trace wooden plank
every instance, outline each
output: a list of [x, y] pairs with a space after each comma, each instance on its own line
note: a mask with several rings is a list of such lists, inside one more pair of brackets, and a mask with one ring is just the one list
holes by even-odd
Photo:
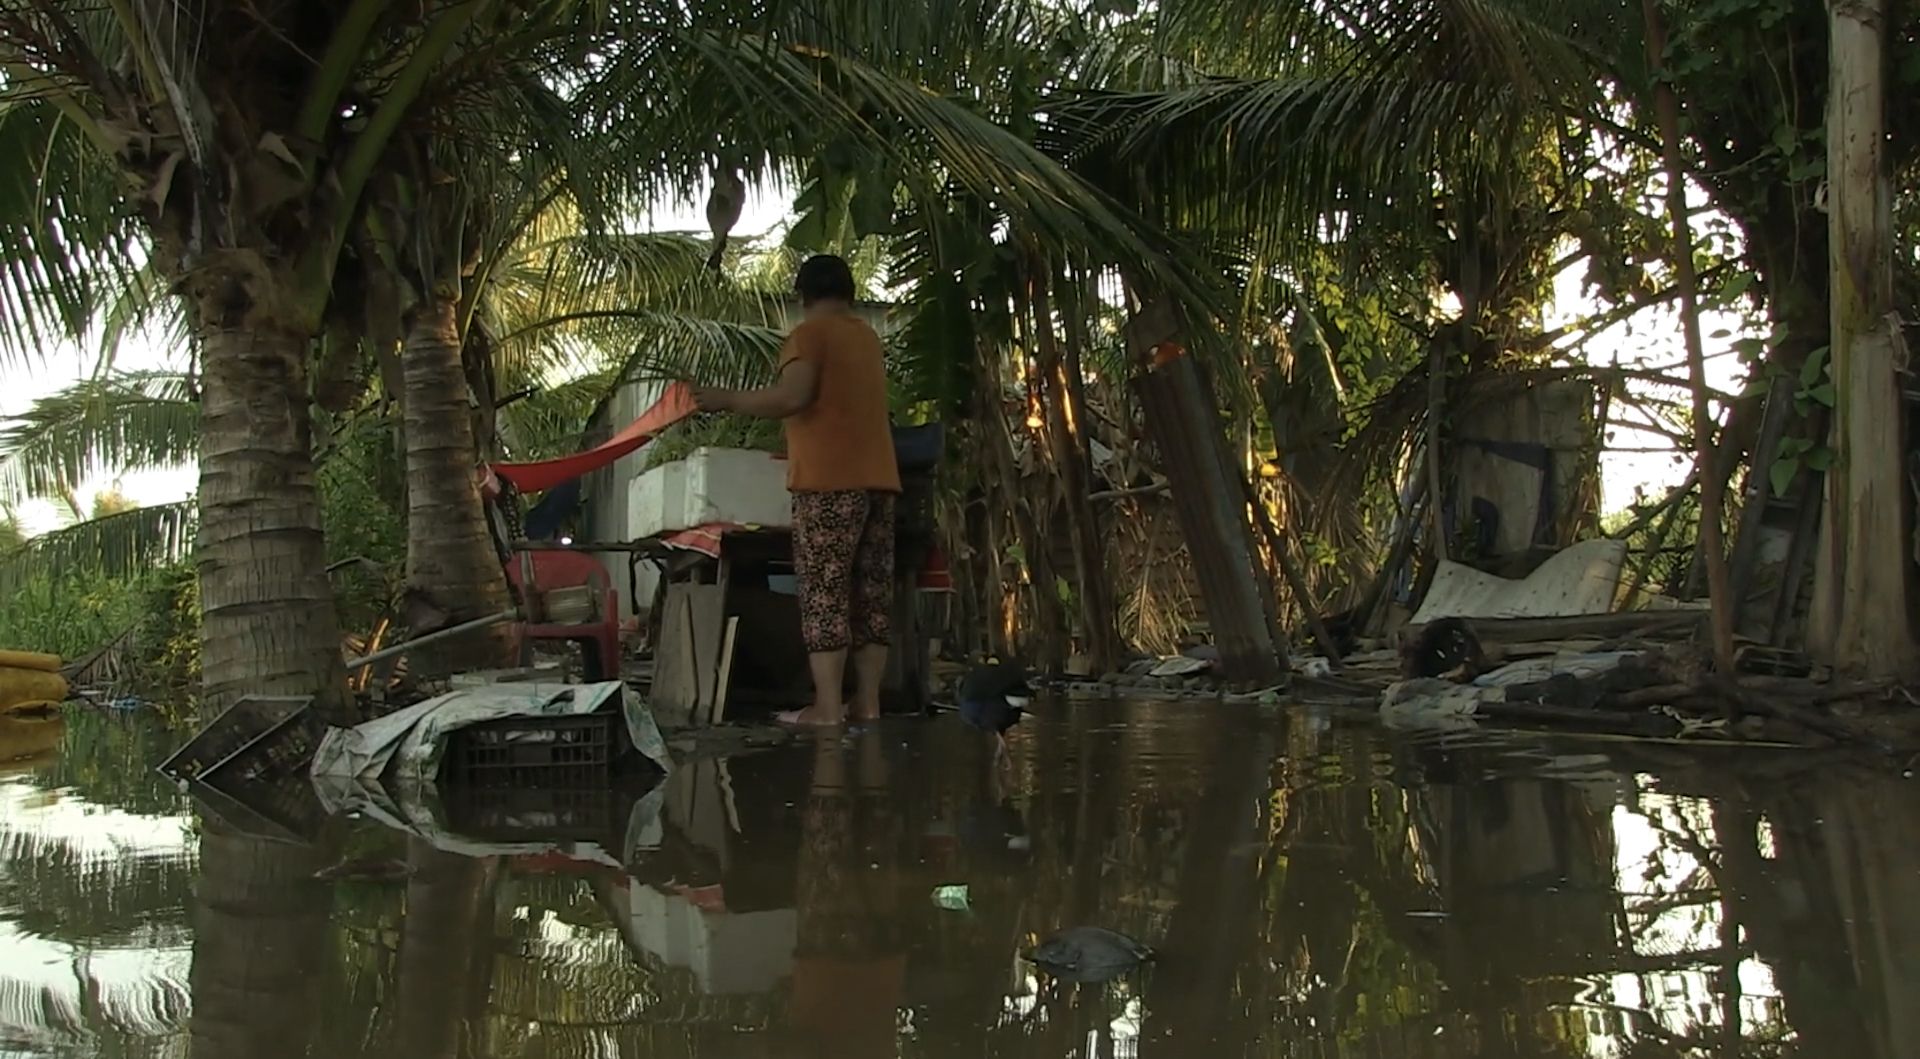
[[724, 720], [739, 620], [737, 616], [725, 618], [725, 629], [718, 660], [714, 692], [707, 710], [707, 723], [715, 726]]
[[[1664, 639], [1681, 639], [1704, 631], [1710, 619], [1707, 610], [1666, 610], [1540, 618], [1465, 618], [1470, 629], [1484, 643], [1512, 644], [1559, 640], [1590, 639], [1609, 640], [1636, 636]], [[1400, 633], [1403, 643], [1419, 635], [1426, 626], [1409, 624]]]
[[666, 724], [696, 724], [703, 720], [707, 689], [711, 687], [711, 672], [719, 641], [718, 596], [714, 586], [681, 583], [668, 586], [661, 626], [656, 642], [655, 670], [650, 695], [651, 706]]
[[714, 696], [718, 690], [720, 656], [725, 627], [723, 612], [723, 588], [718, 585], [689, 585], [688, 590], [688, 627], [696, 696], [691, 706], [690, 723], [699, 723], [711, 713]]
[[649, 705], [663, 722], [670, 723], [683, 716], [689, 700], [686, 690], [686, 679], [692, 668], [684, 650], [684, 635], [680, 632], [684, 619], [684, 594], [678, 591], [679, 586], [668, 586], [661, 604], [660, 619], [653, 636], [654, 666], [649, 691]]

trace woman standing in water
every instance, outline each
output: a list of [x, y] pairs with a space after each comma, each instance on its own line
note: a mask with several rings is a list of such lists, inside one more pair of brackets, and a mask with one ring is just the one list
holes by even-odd
[[[786, 338], [776, 383], [753, 391], [698, 387], [694, 396], [700, 408], [782, 420], [788, 451], [788, 488], [792, 495], [794, 564], [797, 576], [803, 639], [807, 648], [815, 694], [810, 707], [778, 715], [784, 723], [823, 726], [877, 718], [888, 647], [893, 587], [896, 501], [901, 488], [888, 413], [888, 389], [880, 338], [854, 311], [855, 285], [846, 260], [823, 254], [803, 262], [795, 280], [805, 317]], [[858, 686], [850, 709], [843, 696], [845, 668], [851, 652]]]

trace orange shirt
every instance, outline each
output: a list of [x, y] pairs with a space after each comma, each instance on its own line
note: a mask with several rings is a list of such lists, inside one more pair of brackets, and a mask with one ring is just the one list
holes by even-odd
[[860, 317], [851, 314], [818, 317], [802, 321], [788, 336], [779, 362], [782, 370], [795, 360], [816, 364], [819, 374], [814, 402], [804, 411], [783, 420], [789, 463], [788, 489], [797, 492], [857, 490], [899, 492], [901, 487], [889, 420], [887, 382], [880, 338]]

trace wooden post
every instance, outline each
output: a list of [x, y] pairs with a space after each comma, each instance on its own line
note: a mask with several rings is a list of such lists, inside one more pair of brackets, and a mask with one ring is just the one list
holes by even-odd
[[1890, 180], [1885, 157], [1888, 0], [1829, 0], [1830, 45], [1827, 137], [1831, 291], [1830, 371], [1834, 400], [1832, 439], [1838, 455], [1826, 478], [1827, 494], [1816, 570], [1810, 648], [1841, 671], [1865, 677], [1910, 680], [1920, 677], [1920, 654], [1910, 624], [1908, 598], [1914, 569], [1909, 549], [1900, 364], [1906, 357], [1891, 287], [1894, 270]]
[[725, 717], [727, 696], [729, 690], [739, 616], [726, 618], [725, 630], [718, 660], [715, 688], [707, 710], [707, 725], [721, 724]]
[[919, 594], [914, 573], [897, 573], [893, 595], [892, 636], [882, 688], [882, 707], [885, 712], [898, 713], [923, 712], [930, 703], [928, 643], [919, 618], [918, 598]]
[[1722, 524], [1726, 478], [1717, 468], [1714, 424], [1710, 412], [1699, 318], [1698, 291], [1682, 154], [1679, 102], [1672, 85], [1664, 78], [1667, 31], [1656, 0], [1642, 0], [1648, 61], [1663, 77], [1654, 88], [1666, 175], [1666, 202], [1671, 231], [1671, 255], [1681, 299], [1680, 315], [1692, 394], [1693, 440], [1701, 488], [1698, 542], [1708, 582], [1716, 676], [1729, 680], [1733, 678], [1736, 604], [1732, 597]]

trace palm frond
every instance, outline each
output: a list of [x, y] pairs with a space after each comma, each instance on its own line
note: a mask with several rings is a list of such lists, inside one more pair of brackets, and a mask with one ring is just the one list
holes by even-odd
[[66, 342], [82, 341], [91, 326], [113, 307], [126, 319], [144, 318], [153, 301], [141, 277], [145, 253], [131, 215], [123, 206], [122, 184], [112, 162], [53, 102], [33, 94], [15, 75], [0, 83], [0, 156], [10, 160], [0, 171], [0, 356], [16, 360], [43, 358]]
[[608, 355], [595, 365], [568, 378], [543, 382], [534, 394], [503, 408], [499, 427], [515, 461], [547, 458], [577, 451], [588, 442], [586, 429], [618, 391], [628, 383], [661, 380], [695, 380], [718, 385], [748, 387], [770, 381], [784, 337], [776, 328], [689, 315], [641, 311], [617, 312], [575, 322], [580, 342], [594, 350], [627, 350], [624, 356]]
[[575, 233], [518, 248], [514, 257], [492, 270], [480, 301], [481, 322], [495, 338], [495, 367], [503, 386], [512, 389], [615, 364], [639, 344], [675, 340], [664, 336], [691, 320], [765, 329], [779, 321], [780, 299], [725, 283], [705, 269], [706, 246], [700, 241], [678, 234]]
[[35, 402], [28, 410], [0, 427], [0, 494], [18, 498], [49, 496], [95, 475], [190, 465], [199, 453], [200, 409], [185, 375], [166, 372], [124, 372], [84, 381]]
[[1340, 238], [1368, 225], [1389, 229], [1429, 226], [1436, 198], [1503, 170], [1514, 154], [1529, 152], [1555, 117], [1595, 111], [1605, 103], [1601, 86], [1620, 49], [1599, 47], [1604, 32], [1621, 31], [1637, 40], [1637, 21], [1619, 0], [1398, 0], [1364, 9], [1294, 0], [1170, 0], [1158, 12], [1160, 44], [1213, 76], [1157, 90], [1115, 91], [1103, 86], [1067, 86], [1050, 108], [1042, 144], [1125, 199], [1181, 231], [1197, 232], [1249, 254], [1294, 259], [1329, 237]]
[[180, 502], [141, 507], [77, 523], [29, 538], [24, 543], [0, 553], [0, 595], [12, 594], [31, 576], [45, 573], [86, 572], [114, 578], [131, 578], [157, 566], [182, 560], [192, 552], [196, 507], [192, 498]]
[[743, 387], [762, 385], [771, 381], [785, 335], [777, 328], [676, 314], [644, 312], [606, 322], [613, 334], [624, 337], [632, 351], [613, 376], [617, 381], [654, 380], [685, 380], [720, 386]]
[[1374, 79], [1301, 78], [1266, 80], [1223, 80], [1166, 93], [1082, 93], [1054, 108], [1048, 144], [1073, 161], [1075, 168], [1143, 188], [1163, 215], [1182, 228], [1246, 237], [1282, 230], [1296, 253], [1327, 237], [1369, 223], [1430, 224], [1435, 172], [1490, 163], [1492, 155], [1511, 144], [1516, 134], [1509, 86], [1456, 83], [1415, 84]]
[[1157, 23], [1163, 45], [1173, 52], [1195, 55], [1212, 72], [1257, 76], [1287, 76], [1313, 71], [1346, 77], [1376, 75], [1412, 79], [1443, 74], [1490, 83], [1505, 83], [1528, 96], [1568, 98], [1597, 93], [1592, 71], [1639, 47], [1641, 22], [1636, 7], [1619, 0], [1390, 0], [1365, 6], [1304, 0], [1167, 0], [1159, 9]]
[[498, 429], [509, 459], [515, 462], [528, 462], [556, 458], [581, 451], [590, 442], [584, 434], [595, 412], [616, 389], [617, 367], [609, 366], [544, 388], [499, 410]]
[[[694, 79], [714, 105], [739, 108], [727, 120], [745, 142], [789, 145], [795, 156], [812, 156], [831, 141], [849, 142], [897, 169], [937, 169], [947, 180], [992, 204], [1007, 220], [1010, 238], [1037, 242], [1065, 254], [1099, 258], [1123, 265], [1204, 309], [1221, 305], [1221, 294], [1179, 245], [1159, 235], [1109, 196], [1071, 174], [1037, 148], [955, 92], [942, 95], [917, 80], [894, 75], [853, 54], [753, 37], [708, 35], [689, 41], [702, 69]], [[640, 83], [625, 81], [632, 64], [624, 62], [586, 97], [587, 104], [624, 114], [642, 107], [634, 98]], [[914, 194], [936, 193], [945, 181], [908, 183]]]

